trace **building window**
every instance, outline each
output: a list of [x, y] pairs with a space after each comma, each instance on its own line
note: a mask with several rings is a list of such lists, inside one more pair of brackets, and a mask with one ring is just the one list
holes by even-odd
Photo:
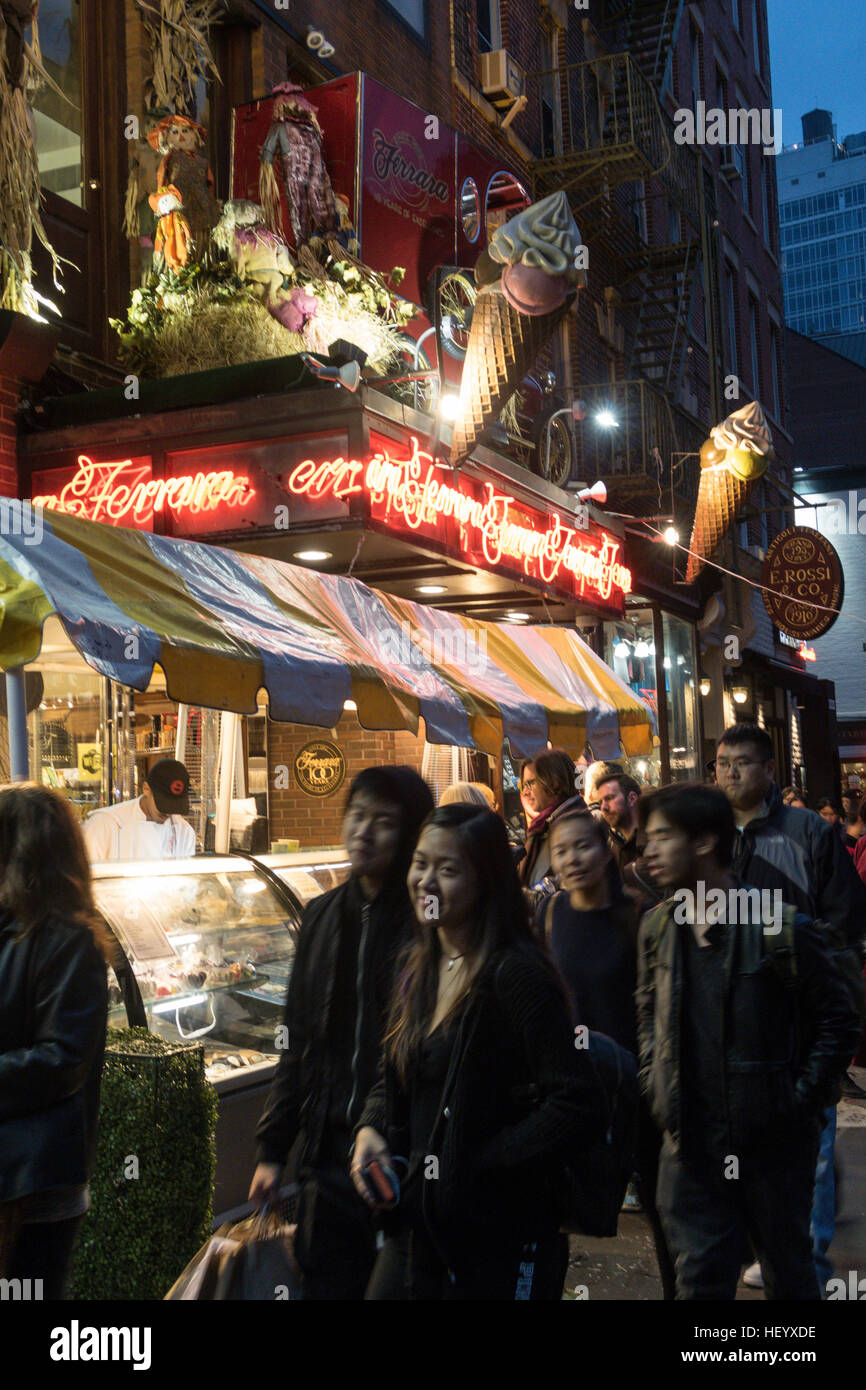
[[761, 0], [752, 0], [752, 21], [755, 70], [761, 75], [763, 71], [762, 56], [762, 39], [759, 9]]
[[691, 66], [692, 100], [693, 110], [697, 118], [697, 102], [702, 99], [701, 56], [701, 42], [699, 32], [693, 27], [691, 31]]
[[782, 416], [781, 391], [779, 369], [780, 352], [779, 329], [773, 323], [770, 330], [771, 368], [772, 410], [777, 421], [781, 422]]
[[728, 368], [729, 372], [736, 375], [738, 371], [737, 338], [737, 301], [735, 277], [735, 273], [732, 267], [727, 267], [725, 277], [725, 300], [728, 358]]
[[698, 751], [699, 747], [697, 711], [695, 631], [693, 625], [663, 612], [663, 638], [664, 642], [663, 673], [667, 702], [668, 739], [671, 780], [695, 780], [698, 776]]
[[[82, 105], [81, 20], [80, 0], [43, 0], [38, 14], [39, 38], [43, 63], [47, 72], [62, 93], [62, 97], [45, 83], [35, 94], [32, 100], [41, 187], [80, 207], [83, 203], [81, 109]], [[30, 43], [32, 31], [28, 28], [25, 35]]]
[[499, 0], [476, 0], [478, 48], [478, 53], [485, 53], [497, 50], [501, 47], [501, 34], [499, 4]]
[[749, 299], [749, 324], [752, 385], [755, 400], [760, 400], [761, 396], [760, 364], [758, 334], [758, 307], [757, 302], [750, 294]]
[[426, 0], [383, 0], [386, 6], [398, 14], [411, 29], [420, 37], [427, 38]]

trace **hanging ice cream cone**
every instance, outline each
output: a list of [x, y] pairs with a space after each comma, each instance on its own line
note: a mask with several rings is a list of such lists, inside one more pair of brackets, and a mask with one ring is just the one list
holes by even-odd
[[698, 498], [689, 549], [692, 553], [688, 557], [685, 582], [692, 582], [704, 567], [704, 561], [712, 556], [725, 534], [734, 523], [754, 486], [756, 481], [744, 481], [736, 477], [723, 462], [701, 472]]
[[454, 425], [451, 459], [453, 464], [469, 454], [482, 431], [498, 417], [507, 400], [516, 390], [569, 308], [573, 295], [549, 314], [531, 316], [519, 313], [496, 287], [480, 290], [475, 304], [460, 389], [460, 412]]
[[758, 402], [751, 402], [732, 414], [720, 425], [714, 427], [701, 449], [701, 477], [686, 572], [686, 582], [691, 582], [700, 572], [738, 516], [750, 494], [765, 472], [774, 454], [770, 432], [763, 412]]

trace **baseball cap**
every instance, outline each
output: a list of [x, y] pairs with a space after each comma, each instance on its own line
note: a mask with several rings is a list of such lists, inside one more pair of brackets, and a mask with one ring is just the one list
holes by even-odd
[[186, 815], [189, 810], [189, 789], [190, 781], [187, 769], [181, 762], [173, 759], [162, 759], [153, 764], [146, 774], [145, 779], [151, 789], [157, 809], [164, 815], [179, 814]]

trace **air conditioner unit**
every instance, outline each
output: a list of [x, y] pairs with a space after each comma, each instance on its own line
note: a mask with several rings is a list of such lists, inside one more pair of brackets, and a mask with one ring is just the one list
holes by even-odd
[[501, 49], [479, 55], [481, 91], [497, 107], [509, 107], [524, 94], [524, 72], [506, 50]]

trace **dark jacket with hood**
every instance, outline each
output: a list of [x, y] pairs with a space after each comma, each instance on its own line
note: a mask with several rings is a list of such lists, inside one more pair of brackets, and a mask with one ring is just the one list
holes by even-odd
[[[460, 1018], [428, 1150], [439, 1159], [438, 1180], [422, 1181], [422, 1214], [429, 1235], [448, 1269], [466, 1268], [482, 1251], [514, 1249], [514, 1245], [556, 1233], [562, 1219], [558, 1181], [565, 1158], [580, 1144], [597, 1139], [604, 1125], [605, 1101], [587, 1051], [576, 1049], [567, 1005], [554, 971], [533, 943], [496, 951], [481, 970]], [[393, 1065], [386, 1060], [358, 1125], [370, 1125], [386, 1138], [392, 1155], [409, 1153], [410, 1097]]]
[[[287, 1039], [257, 1132], [257, 1162], [285, 1163], [291, 1153], [290, 1176], [295, 1180], [335, 1157], [333, 1146], [345, 1144], [347, 1166], [350, 1137], [367, 1094], [375, 1081], [390, 1001], [396, 958], [412, 934], [412, 912], [402, 878], [370, 903], [365, 900], [355, 877], [308, 904], [301, 924], [284, 1013]], [[347, 1010], [347, 983], [351, 1002]]]
[[105, 961], [88, 930], [64, 922], [59, 916], [18, 940], [19, 924], [0, 918], [0, 1202], [84, 1184], [93, 1169], [107, 1014], [107, 977]]
[[[771, 950], [762, 922], [732, 924], [721, 928], [725, 978], [725, 1005], [721, 1027], [728, 1152], [748, 1157], [781, 1152], [793, 1141], [813, 1137], [857, 1044], [860, 1025], [840, 977], [830, 963], [825, 936], [791, 908], [786, 908], [789, 960], [783, 961], [783, 939]], [[637, 993], [640, 1085], [658, 1127], [679, 1147], [683, 1131], [682, 1092], [683, 934], [694, 928], [675, 919], [676, 903], [671, 897], [645, 915], [639, 932]]]

